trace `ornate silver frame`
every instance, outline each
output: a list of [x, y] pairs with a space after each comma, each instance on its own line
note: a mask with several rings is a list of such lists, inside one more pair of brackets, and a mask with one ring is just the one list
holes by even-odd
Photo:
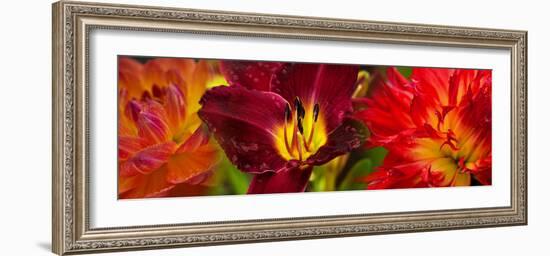
[[[527, 31], [518, 31], [349, 20], [274, 15], [268, 14], [238, 13], [169, 8], [88, 3], [62, 1], [53, 4], [53, 222], [53, 252], [60, 254], [205, 245], [346, 236], [488, 227], [527, 224]], [[371, 214], [221, 222], [197, 224], [178, 224], [157, 226], [92, 229], [89, 225], [87, 182], [88, 168], [87, 148], [88, 114], [87, 92], [88, 88], [88, 33], [95, 29], [111, 29], [220, 34], [262, 37], [272, 37], [388, 43], [506, 49], [511, 51], [511, 101], [512, 105], [511, 140], [511, 205], [507, 207]]]

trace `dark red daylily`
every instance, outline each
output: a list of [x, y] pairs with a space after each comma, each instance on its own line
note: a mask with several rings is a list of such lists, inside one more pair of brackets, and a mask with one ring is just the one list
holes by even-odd
[[260, 62], [228, 61], [222, 63], [221, 68], [229, 83], [230, 87], [217, 87], [207, 91], [201, 100], [202, 107], [198, 115], [207, 125], [227, 155], [228, 159], [242, 171], [255, 174], [247, 193], [265, 193], [302, 192], [306, 188], [313, 166], [323, 164], [360, 146], [364, 142], [365, 128], [361, 123], [349, 117], [352, 110], [351, 97], [356, 87], [358, 67], [350, 65], [299, 64]]

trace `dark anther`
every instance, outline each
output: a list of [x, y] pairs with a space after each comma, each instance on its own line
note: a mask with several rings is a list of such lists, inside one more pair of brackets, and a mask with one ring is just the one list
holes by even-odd
[[301, 134], [303, 135], [304, 134], [303, 129], [302, 118], [298, 118], [297, 121], [297, 126], [300, 133]]
[[298, 109], [298, 105], [299, 106], [301, 105], [301, 101], [300, 101], [299, 97], [295, 97], [294, 104], [295, 109]]
[[292, 116], [291, 109], [289, 104], [287, 104], [285, 108], [285, 121], [289, 122], [290, 121], [292, 120]]
[[301, 101], [298, 96], [297, 98], [296, 96], [294, 103], [295, 103], [295, 107], [297, 115], [300, 118], [304, 118], [305, 116], [305, 110]]
[[313, 117], [315, 122], [317, 121], [320, 109], [319, 103], [316, 103], [314, 106], [313, 113]]

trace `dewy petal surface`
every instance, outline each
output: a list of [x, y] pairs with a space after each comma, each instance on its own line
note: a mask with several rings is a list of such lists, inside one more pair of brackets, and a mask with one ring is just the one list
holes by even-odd
[[273, 74], [285, 64], [278, 62], [245, 61], [226, 60], [228, 61], [222, 61], [220, 67], [222, 72], [231, 86], [242, 86], [250, 89], [254, 89], [262, 91], [270, 91], [271, 89], [270, 83]]
[[206, 92], [201, 101], [202, 107], [198, 114], [209, 128], [225, 152], [229, 160], [241, 170], [246, 172], [257, 173], [277, 170], [283, 168], [287, 161], [282, 158], [275, 146], [279, 139], [273, 132], [275, 127], [283, 124], [285, 107], [288, 103], [280, 96], [274, 93], [247, 89], [240, 87], [217, 87]]
[[351, 118], [346, 118], [342, 124], [342, 125], [329, 134], [327, 142], [313, 155], [306, 161], [312, 165], [320, 165], [324, 164], [338, 156], [349, 152], [359, 147], [364, 143], [367, 133], [366, 127], [358, 121]]
[[287, 64], [275, 73], [271, 82], [271, 90], [280, 95], [289, 102], [293, 102], [297, 96], [303, 101], [306, 112], [311, 112], [317, 102], [320, 106], [320, 118], [324, 119], [327, 133], [331, 132], [339, 126], [346, 115], [352, 112], [351, 96], [355, 90], [358, 71], [358, 66], [354, 65], [310, 64], [295, 63], [291, 64]]
[[313, 168], [310, 166], [303, 169], [297, 167], [295, 168], [283, 169], [277, 172], [267, 172], [255, 175], [251, 182], [248, 190], [248, 194], [284, 193], [303, 192], [306, 188]]

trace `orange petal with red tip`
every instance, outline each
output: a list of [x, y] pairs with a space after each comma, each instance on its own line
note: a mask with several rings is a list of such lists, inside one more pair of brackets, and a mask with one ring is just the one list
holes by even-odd
[[199, 102], [202, 96], [205, 92], [207, 88], [206, 86], [209, 79], [211, 75], [211, 70], [207, 62], [202, 60], [197, 62], [194, 68], [193, 73], [189, 78], [190, 78], [188, 82], [184, 91], [186, 95], [187, 109], [188, 113], [196, 113], [200, 108]]
[[179, 148], [178, 147], [177, 153], [191, 152], [208, 143], [210, 138], [210, 135], [208, 131], [208, 127], [204, 124], [200, 126], [199, 127]]
[[167, 119], [168, 119], [165, 111], [162, 106], [158, 103], [154, 101], [150, 100], [148, 103], [140, 113], [137, 121], [138, 131], [139, 136], [148, 140], [155, 143], [161, 143], [167, 141], [171, 139], [172, 135]]
[[[163, 197], [168, 196], [169, 192], [174, 186], [174, 185], [167, 182], [165, 178], [166, 176], [167, 170], [165, 166], [164, 166], [146, 175], [140, 175], [133, 177], [127, 181], [129, 184], [122, 188], [119, 182], [119, 199], [142, 198], [146, 198]], [[127, 189], [126, 191], [122, 192], [121, 188]], [[129, 185], [134, 186], [128, 189]]]
[[146, 140], [142, 138], [137, 137], [125, 136], [120, 136], [119, 134], [118, 141], [118, 153], [119, 161], [122, 161], [127, 159], [134, 155], [137, 152], [141, 150], [147, 146], [148, 144]]
[[127, 90], [129, 100], [133, 98], [140, 98], [142, 91], [146, 89], [143, 82], [143, 78], [142, 74], [144, 69], [142, 64], [135, 60], [125, 57], [118, 57], [118, 82], [119, 90], [123, 89]]
[[145, 174], [150, 173], [157, 169], [167, 162], [172, 154], [176, 151], [177, 145], [173, 142], [166, 142], [168, 143], [159, 144], [146, 148], [136, 153], [130, 158], [126, 161], [122, 162], [119, 167], [119, 172], [120, 176], [132, 176], [140, 174]]
[[137, 181], [139, 181], [139, 176], [125, 177], [119, 176], [118, 181], [118, 192], [119, 196], [124, 193], [127, 192], [132, 189], [136, 188], [139, 184]]
[[182, 91], [178, 87], [171, 83], [167, 88], [166, 92], [166, 96], [165, 105], [167, 115], [170, 126], [173, 133], [179, 133], [179, 132], [184, 124], [184, 122], [186, 115], [186, 105], [185, 98]]
[[168, 170], [166, 178], [169, 183], [176, 184], [187, 181], [196, 176], [204, 173], [208, 171], [220, 161], [220, 155], [218, 149], [214, 146], [210, 144], [206, 144], [191, 152], [185, 152], [174, 155], [167, 164], [167, 170]]

